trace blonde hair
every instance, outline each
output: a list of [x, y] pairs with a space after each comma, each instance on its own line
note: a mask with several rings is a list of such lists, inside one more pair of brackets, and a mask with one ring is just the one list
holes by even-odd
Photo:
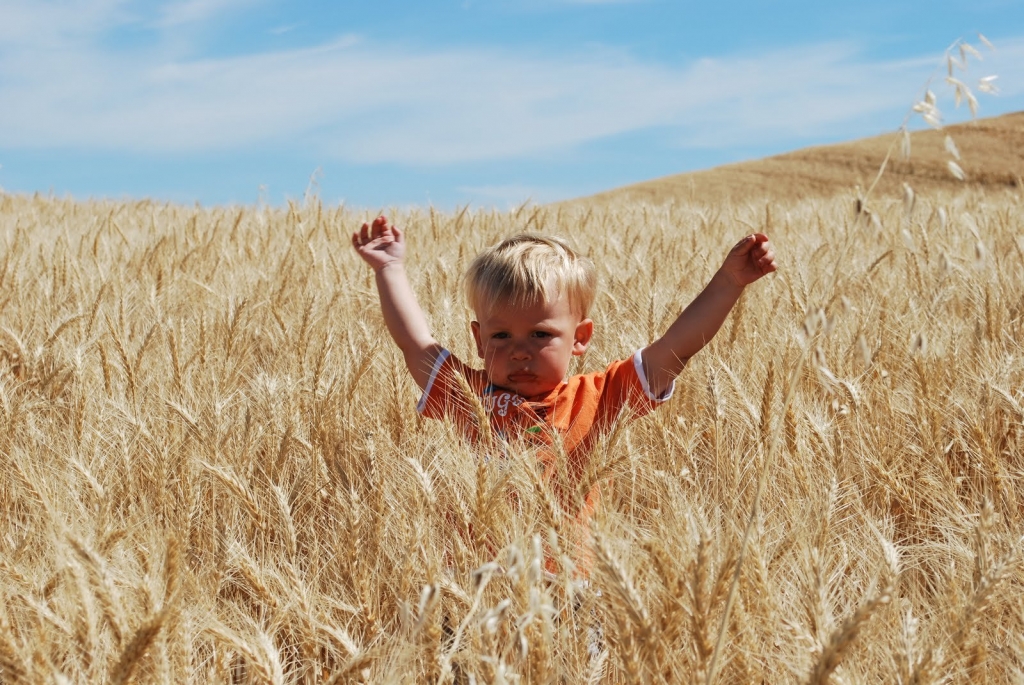
[[477, 312], [489, 311], [496, 303], [506, 303], [513, 306], [528, 306], [539, 302], [548, 303], [565, 294], [574, 313], [584, 318], [592, 304], [596, 290], [596, 275], [592, 261], [578, 254], [560, 238], [524, 233], [509, 238], [479, 254], [472, 262], [466, 274], [466, 293], [470, 307]]

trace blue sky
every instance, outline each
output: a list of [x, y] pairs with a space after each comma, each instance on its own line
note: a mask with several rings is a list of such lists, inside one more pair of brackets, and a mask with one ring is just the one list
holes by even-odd
[[[0, 187], [10, 192], [52, 192], [60, 196], [158, 199], [208, 205], [302, 198], [312, 180], [325, 202], [372, 208], [413, 205], [499, 207], [569, 198], [651, 178], [895, 130], [931, 75], [937, 95], [944, 95], [942, 53], [957, 38], [967, 39], [985, 57], [957, 74], [969, 85], [997, 73], [998, 96], [979, 95], [982, 117], [1024, 109], [1024, 4], [1021, 0], [809, 2], [793, 0], [693, 3], [665, 0], [496, 0], [329, 2], [308, 0], [0, 0]], [[949, 122], [967, 118], [947, 97], [939, 103]], [[995, 44], [994, 52], [981, 45], [979, 31]]]

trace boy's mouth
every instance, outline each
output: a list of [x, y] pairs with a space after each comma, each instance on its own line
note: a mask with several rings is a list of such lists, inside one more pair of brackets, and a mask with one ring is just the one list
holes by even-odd
[[537, 377], [534, 374], [526, 372], [515, 372], [508, 375], [508, 380], [511, 382], [518, 383], [529, 382], [535, 379]]

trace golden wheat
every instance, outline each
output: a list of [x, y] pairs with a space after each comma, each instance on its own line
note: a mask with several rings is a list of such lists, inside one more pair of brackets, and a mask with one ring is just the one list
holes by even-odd
[[514, 211], [390, 211], [410, 240], [409, 271], [438, 338], [464, 359], [475, 357], [458, 276], [474, 253], [501, 237], [526, 229], [565, 234], [598, 264], [602, 287], [593, 309], [597, 336], [579, 371], [596, 370], [646, 344], [702, 286], [736, 236], [752, 228], [770, 231], [782, 269], [749, 290], [730, 327], [688, 365], [669, 404], [600, 440], [576, 493], [605, 483], [594, 535], [598, 563], [585, 583], [573, 565], [562, 507], [526, 451], [491, 449], [485, 461], [447, 425], [417, 418], [416, 391], [381, 321], [371, 275], [351, 250], [346, 236], [366, 215], [311, 199], [285, 207], [212, 208], [0, 194], [0, 681], [319, 682], [788, 682], [801, 677], [817, 682], [1012, 682], [1024, 665], [1021, 554], [1024, 460], [1024, 214], [1020, 194], [1002, 192], [874, 197], [869, 218], [847, 199], [760, 203], [522, 207]]

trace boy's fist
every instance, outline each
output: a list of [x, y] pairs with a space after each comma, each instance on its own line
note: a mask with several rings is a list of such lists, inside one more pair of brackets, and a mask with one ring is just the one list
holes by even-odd
[[722, 270], [738, 287], [743, 287], [776, 270], [774, 251], [768, 237], [764, 234], [756, 233], [745, 237], [733, 247], [723, 263]]
[[376, 218], [371, 224], [363, 223], [360, 231], [352, 234], [352, 244], [360, 256], [372, 267], [375, 272], [391, 264], [402, 262], [405, 252], [405, 245], [404, 236], [398, 228], [389, 224], [387, 218], [383, 215]]

